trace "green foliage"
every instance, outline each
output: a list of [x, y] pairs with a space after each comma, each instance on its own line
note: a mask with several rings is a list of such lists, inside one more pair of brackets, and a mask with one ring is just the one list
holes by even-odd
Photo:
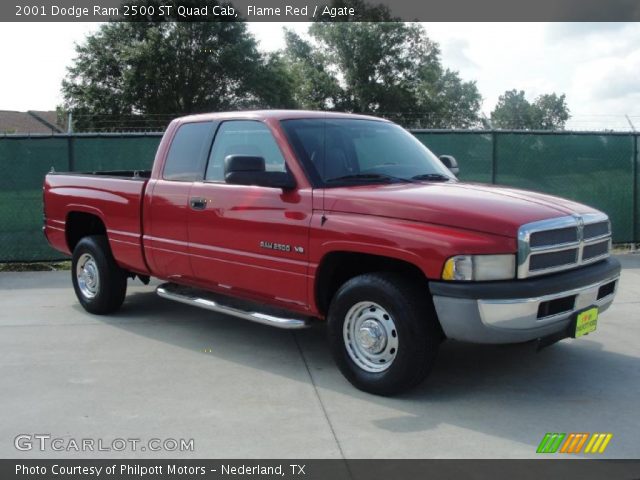
[[[289, 30], [286, 34], [286, 48], [284, 57], [292, 74], [296, 102], [303, 108], [319, 108], [364, 113], [381, 114], [411, 126], [434, 127], [471, 127], [479, 124], [479, 112], [481, 97], [474, 82], [463, 82], [456, 72], [442, 68], [439, 47], [428, 38], [424, 29], [418, 24], [395, 22], [321, 22], [313, 23], [309, 30], [310, 40], [304, 39]], [[373, 17], [385, 14], [377, 10], [369, 15]]]
[[286, 50], [283, 56], [293, 87], [294, 102], [300, 107], [305, 109], [318, 110], [338, 107], [343, 103], [343, 93], [335, 74], [327, 70], [328, 60], [325, 54], [318, 49], [314, 49], [312, 45], [304, 40], [294, 32], [285, 29]]
[[559, 96], [554, 93], [539, 96], [535, 101], [533, 105], [534, 113], [534, 122], [536, 128], [552, 130], [559, 130], [563, 129], [566, 122], [570, 117], [570, 112], [565, 100], [566, 98], [565, 93]]
[[[332, 7], [356, 7], [361, 22], [333, 22], [324, 17], [309, 28], [310, 39], [304, 38], [291, 31], [285, 31], [286, 47], [284, 51], [267, 55], [259, 52], [255, 40], [243, 21], [219, 22], [213, 18], [208, 22], [149, 22], [150, 18], [137, 18], [133, 21], [107, 23], [76, 48], [77, 55], [62, 85], [65, 110], [73, 112], [75, 126], [82, 129], [110, 126], [117, 127], [135, 120], [138, 127], [162, 127], [150, 119], [154, 115], [166, 118], [192, 113], [250, 108], [290, 108], [329, 109], [383, 115], [411, 127], [466, 128], [481, 125], [479, 114], [481, 98], [475, 83], [462, 81], [457, 73], [442, 67], [438, 45], [430, 40], [421, 25], [394, 21], [386, 6], [370, 6], [362, 0], [334, 0]], [[159, 6], [159, 0], [142, 0], [135, 4]], [[181, 4], [190, 3], [199, 4], [200, 0], [181, 0]], [[175, 0], [163, 0], [162, 5], [172, 5]]]
[[531, 104], [525, 97], [525, 92], [514, 90], [507, 91], [500, 97], [491, 117], [493, 127], [504, 129], [543, 130], [562, 130], [570, 116], [569, 110], [565, 100], [566, 95], [547, 94], [541, 95]]
[[[177, 115], [201, 112], [260, 107], [294, 107], [291, 84], [283, 63], [277, 56], [264, 56], [258, 51], [256, 42], [244, 22], [236, 21], [228, 22], [211, 21], [207, 22], [115, 22], [102, 25], [98, 31], [76, 47], [77, 55], [63, 83], [62, 90], [66, 109], [74, 111], [76, 126], [88, 128], [96, 115], [107, 115], [114, 123], [137, 114], [160, 114]], [[147, 0], [145, 4], [156, 4], [151, 0]]]
[[56, 120], [58, 125], [64, 127], [66, 131], [68, 124], [68, 114], [65, 110], [60, 104], [56, 108]]

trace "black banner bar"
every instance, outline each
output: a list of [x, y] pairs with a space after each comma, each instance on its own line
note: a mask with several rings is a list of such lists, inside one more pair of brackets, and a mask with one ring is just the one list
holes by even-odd
[[94, 479], [126, 480], [135, 479], [157, 480], [164, 479], [213, 480], [249, 478], [253, 479], [314, 480], [318, 479], [337, 480], [370, 480], [467, 479], [492, 479], [544, 480], [561, 479], [597, 480], [640, 479], [640, 460], [599, 460], [581, 459], [559, 460], [371, 460], [161, 460], [15, 460], [0, 460], [0, 476], [1, 480], [18, 479], [61, 480]]
[[[370, 2], [354, 0], [233, 0], [229, 3], [212, 0], [132, 0], [125, 2], [121, 0], [17, 0], [13, 2], [0, 2], [0, 22], [97, 22], [133, 20], [142, 21], [236, 21], [242, 19], [254, 22], [307, 22], [321, 19], [336, 21], [527, 21], [616, 21], [640, 21], [640, 2], [636, 0], [523, 0], [374, 0]], [[380, 10], [370, 8], [378, 5], [386, 7], [391, 16], [380, 15]]]

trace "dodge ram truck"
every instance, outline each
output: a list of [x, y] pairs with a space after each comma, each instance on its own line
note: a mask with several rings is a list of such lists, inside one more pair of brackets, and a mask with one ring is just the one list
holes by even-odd
[[340, 370], [355, 387], [375, 394], [390, 395], [412, 388], [427, 376], [443, 339], [493, 344], [537, 341], [540, 348], [567, 337], [578, 338], [595, 330], [601, 313], [612, 304], [621, 272], [619, 262], [610, 256], [611, 230], [609, 218], [600, 211], [562, 198], [500, 186], [465, 183], [457, 180], [458, 163], [450, 156], [437, 157], [410, 133], [390, 121], [361, 115], [298, 111], [252, 111], [205, 114], [178, 118], [169, 125], [159, 145], [152, 170], [47, 174], [44, 184], [44, 234], [54, 248], [72, 256], [71, 281], [80, 304], [91, 314], [109, 314], [122, 307], [129, 279], [161, 279], [156, 294], [170, 300], [285, 329], [305, 328], [317, 321], [326, 321], [330, 348]]

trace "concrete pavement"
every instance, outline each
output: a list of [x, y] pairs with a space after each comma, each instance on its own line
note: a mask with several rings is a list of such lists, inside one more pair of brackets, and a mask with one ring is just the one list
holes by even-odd
[[[546, 432], [611, 432], [614, 436], [604, 456], [610, 458], [640, 458], [640, 255], [620, 255], [625, 267], [615, 303], [601, 318], [596, 332], [583, 339], [563, 341], [537, 354], [532, 345], [484, 346], [444, 342], [434, 372], [418, 390], [396, 398], [380, 398], [360, 392], [344, 380], [329, 356], [323, 325], [295, 333], [278, 330], [160, 299], [153, 292], [153, 287], [131, 282], [124, 308], [115, 315], [103, 317], [88, 315], [76, 302], [68, 272], [0, 273], [0, 458], [132, 458], [534, 458], [536, 447]], [[194, 452], [138, 451], [109, 452], [39, 451], [35, 441], [32, 451], [17, 451], [13, 442], [17, 435], [43, 433], [63, 440], [102, 439], [107, 446], [115, 438], [152, 439], [194, 439]]]

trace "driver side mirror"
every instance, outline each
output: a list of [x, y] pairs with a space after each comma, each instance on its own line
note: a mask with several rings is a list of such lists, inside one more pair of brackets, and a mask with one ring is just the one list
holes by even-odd
[[459, 168], [458, 164], [456, 160], [453, 156], [449, 155], [441, 155], [439, 158], [443, 165], [446, 167], [456, 176], [459, 174]]
[[251, 185], [290, 190], [296, 187], [295, 179], [287, 172], [266, 171], [264, 158], [257, 156], [235, 155], [230, 155], [225, 158], [224, 165], [225, 179], [226, 183], [240, 185]]

